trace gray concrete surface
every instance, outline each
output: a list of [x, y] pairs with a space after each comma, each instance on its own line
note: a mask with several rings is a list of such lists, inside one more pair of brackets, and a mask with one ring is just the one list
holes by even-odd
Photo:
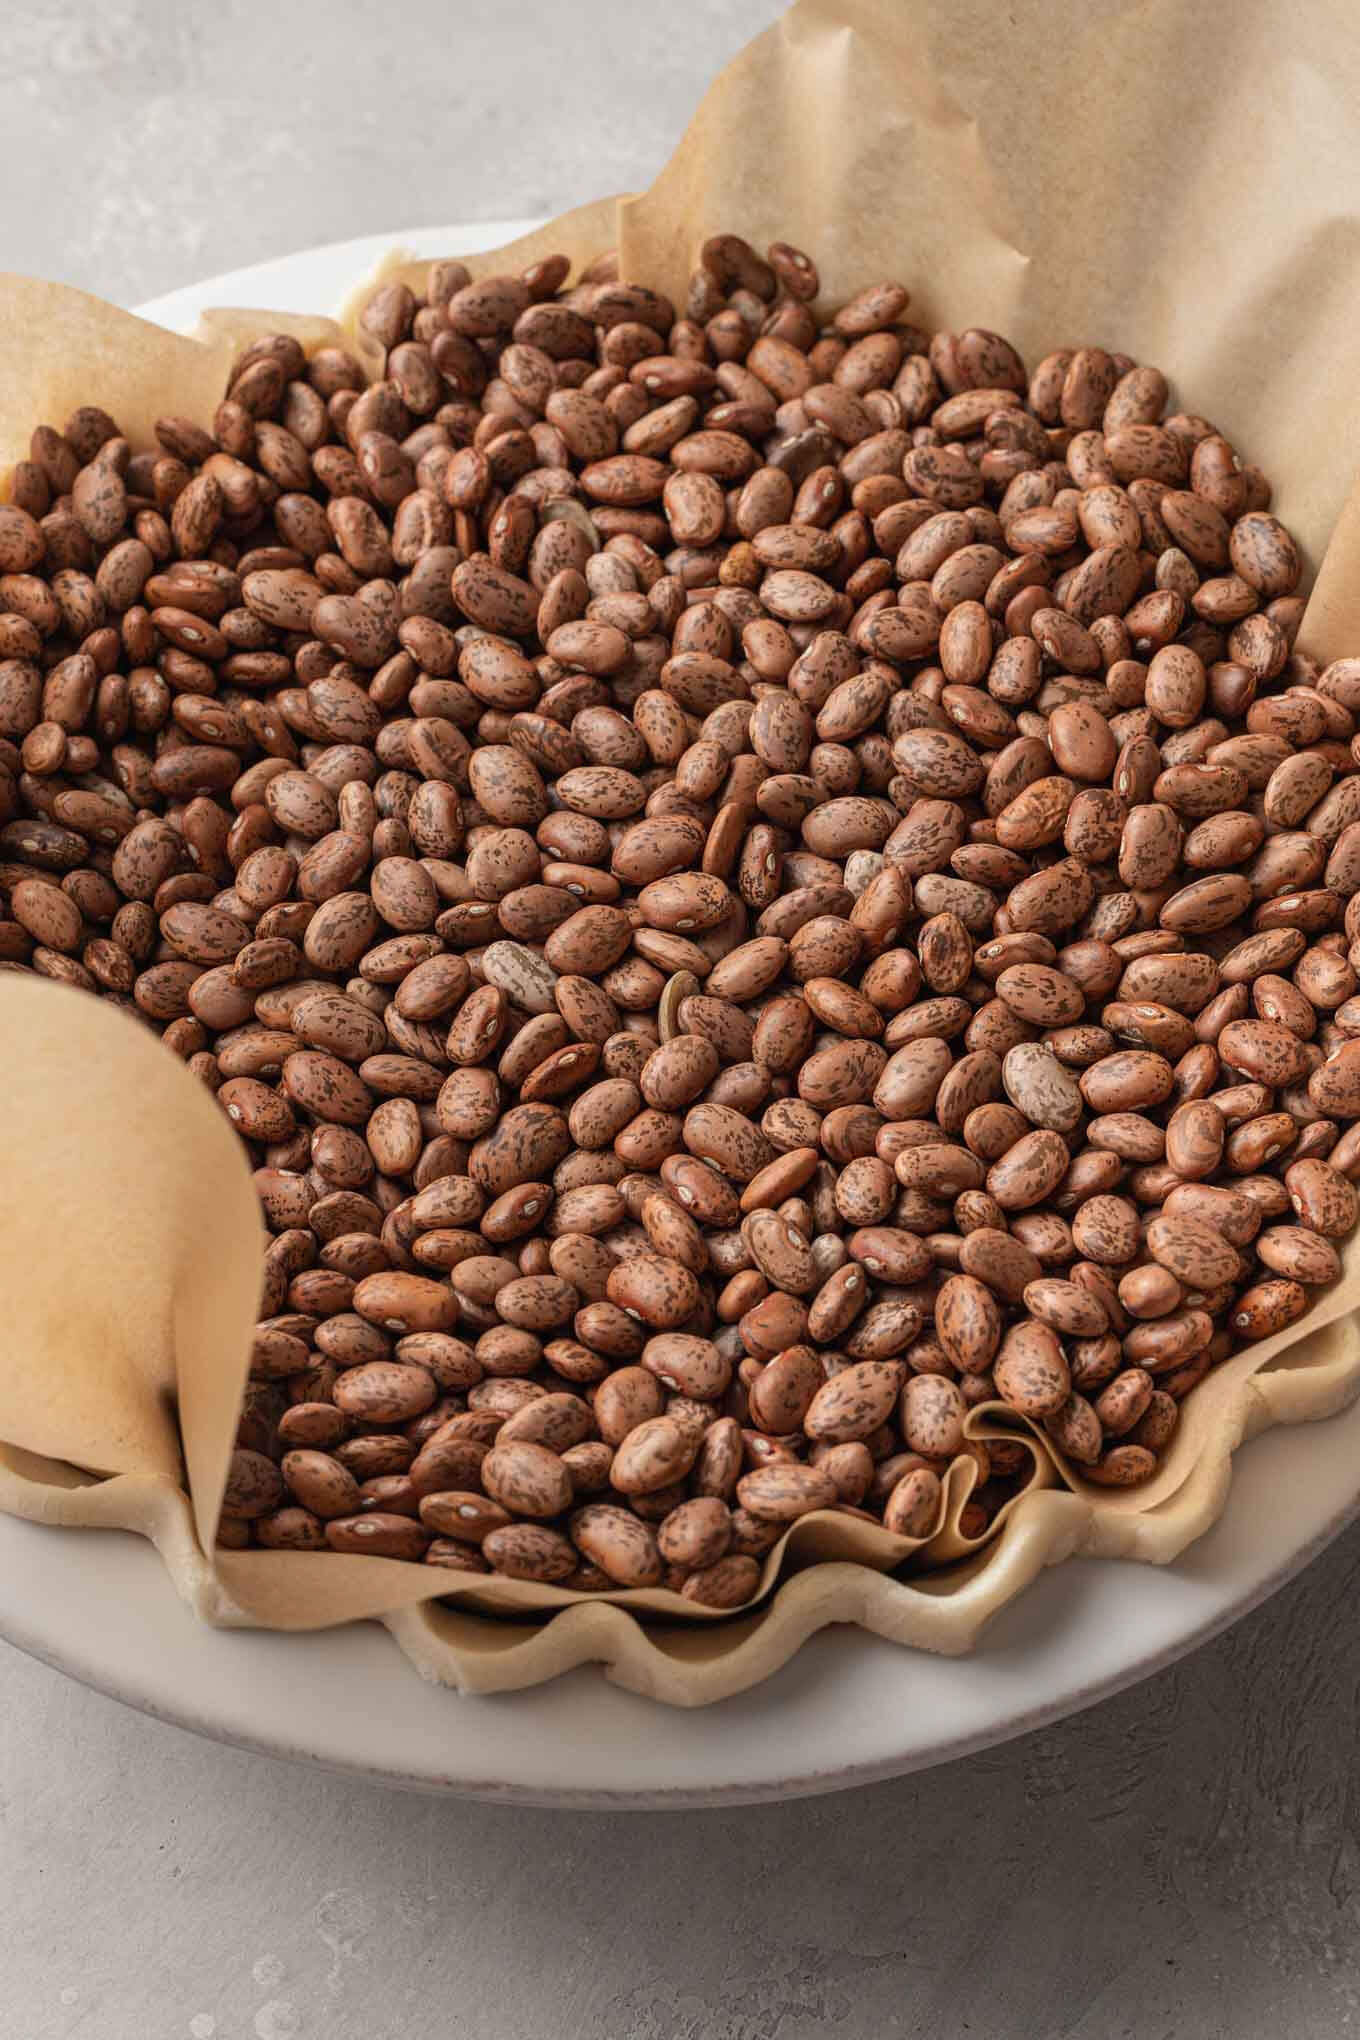
[[[1076, 1720], [932, 1776], [787, 1808], [661, 1816], [572, 1816], [418, 1801], [216, 1748], [129, 1713], [0, 1646], [0, 2040], [773, 2040], [895, 2035], [1050, 2040], [1329, 2040], [1360, 2022], [1360, 1803], [1354, 1786], [1360, 1646], [1353, 1615], [1360, 1565], [1358, 1528], [1266, 1609], [1180, 1667]], [[779, 10], [772, 0], [403, 1], [385, 9], [339, 0], [45, 0], [5, 10], [0, 86], [0, 265], [57, 276], [130, 303], [211, 272], [365, 231], [554, 209], [649, 178], [677, 136], [705, 76]]]
[[609, 192], [643, 188], [668, 157], [710, 75], [783, 10], [776, 0], [395, 0], [95, 0], [12, 0], [0, 10], [0, 133], [6, 140], [7, 171], [0, 194], [0, 267], [64, 280], [130, 305], [199, 278], [311, 245], [394, 228], [555, 213]]
[[1334, 2040], [1360, 2021], [1360, 1829], [1353, 1778], [1360, 1658], [1352, 1612], [1360, 1579], [1360, 1535], [1352, 1534], [1260, 1614], [1170, 1672], [1076, 1719], [932, 1775], [788, 1806], [659, 1815], [571, 1815], [416, 1799], [217, 1748], [120, 1708], [0, 1648], [0, 2036], [28, 2040], [821, 2040]]

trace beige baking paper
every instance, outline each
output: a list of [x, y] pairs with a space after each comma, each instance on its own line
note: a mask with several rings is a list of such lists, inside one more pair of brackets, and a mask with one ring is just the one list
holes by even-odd
[[[1057, 344], [1101, 342], [1155, 361], [1173, 376], [1174, 402], [1206, 414], [1277, 481], [1277, 506], [1316, 563], [1349, 493], [1360, 398], [1347, 347], [1360, 310], [1354, 194], [1360, 194], [1360, 133], [1353, 122], [1360, 54], [1341, 0], [1300, 0], [1285, 47], [1266, 0], [1221, 12], [1183, 0], [919, 0], [803, 0], [715, 81], [671, 164], [644, 197], [590, 206], [470, 265], [477, 272], [520, 266], [560, 247], [578, 267], [619, 246], [625, 275], [662, 285], [679, 302], [697, 243], [713, 230], [792, 240], [814, 253], [831, 304], [870, 279], [900, 277], [922, 322], [1004, 329], [1031, 358]], [[132, 1019], [67, 988], [0, 970], [0, 1275], [10, 1315], [0, 1381], [0, 1506], [45, 1522], [130, 1527], [154, 1538], [180, 1590], [207, 1621], [301, 1629], [378, 1615], [424, 1674], [466, 1691], [518, 1688], [597, 1660], [621, 1683], [676, 1705], [700, 1705], [756, 1684], [826, 1622], [856, 1622], [905, 1644], [958, 1653], [1041, 1568], [1075, 1553], [1171, 1560], [1221, 1512], [1236, 1445], [1270, 1423], [1330, 1415], [1360, 1391], [1360, 1241], [1345, 1248], [1345, 1277], [1298, 1327], [1229, 1361], [1194, 1392], [1158, 1476], [1136, 1491], [1099, 1490], [1062, 1467], [1046, 1441], [989, 1409], [969, 1421], [1030, 1439], [1035, 1477], [980, 1548], [959, 1533], [972, 1464], [951, 1470], [936, 1532], [920, 1548], [846, 1516], [807, 1517], [770, 1555], [756, 1608], [722, 1619], [662, 1592], [591, 1597], [355, 1556], [215, 1551], [212, 1541], [260, 1282], [261, 1227], [241, 1150], [208, 1096]], [[177, 337], [66, 287], [0, 278], [0, 471], [24, 454], [32, 423], [100, 402], [138, 443], [167, 409], [207, 422], [241, 343], [282, 326], [311, 348], [339, 337], [333, 322], [251, 312], [211, 314], [195, 341]], [[1360, 641], [1360, 502], [1308, 612], [1309, 645], [1329, 657]], [[424, 270], [392, 257], [382, 277]], [[342, 316], [351, 335], [363, 287]]]

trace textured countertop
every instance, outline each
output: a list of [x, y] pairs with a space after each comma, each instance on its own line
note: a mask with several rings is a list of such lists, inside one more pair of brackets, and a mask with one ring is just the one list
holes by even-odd
[[[1182, 1665], [1073, 1721], [919, 1779], [780, 1808], [619, 1817], [539, 1813], [403, 1796], [219, 1748], [121, 1709], [0, 1644], [0, 2040], [610, 2040], [811, 2040], [812, 2035], [1024, 2036], [1024, 2040], [1273, 2040], [1342, 2034], [1360, 2013], [1360, 1819], [1353, 1782], [1360, 1670], [1358, 1526], [1269, 1606]], [[343, 0], [39, 0], [6, 18], [0, 108], [10, 170], [0, 189], [0, 262], [134, 303], [192, 279], [324, 241], [443, 221], [545, 213], [648, 180], [665, 158], [708, 74], [779, 11], [774, 0], [407, 1], [384, 11]], [[399, 111], [377, 81], [401, 79]]]

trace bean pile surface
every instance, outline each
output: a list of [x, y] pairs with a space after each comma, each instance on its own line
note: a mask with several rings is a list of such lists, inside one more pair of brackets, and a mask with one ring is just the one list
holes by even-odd
[[37, 430], [0, 515], [0, 964], [81, 985], [140, 1014], [213, 1092], [249, 1149], [272, 1241], [221, 1536], [225, 1545], [367, 1553], [586, 1589], [664, 1585], [713, 1608], [744, 1604], [781, 1532], [811, 1510], [844, 1510], [921, 1541], [940, 1526], [946, 1469], [973, 1462], [962, 1534], [982, 1538], [1034, 1465], [1024, 1442], [964, 1435], [970, 1410], [997, 1403], [1042, 1430], [1075, 1471], [1110, 1486], [1146, 1481], [1174, 1435], [1184, 1396], [1231, 1350], [1295, 1323], [1338, 1270], [1360, 1178], [1360, 658], [1321, 670], [1295, 651], [1301, 561], [1261, 475], [1203, 418], [1174, 411], [1160, 371], [1090, 345], [1025, 364], [994, 332], [924, 332], [891, 281], [822, 316], [810, 258], [722, 236], [706, 243], [683, 308], [601, 266], [570, 287], [562, 260], [475, 281], [454, 261], [377, 291], [361, 317], [384, 368], [273, 336], [248, 349], [210, 426], [167, 415], [146, 449], [94, 407]]

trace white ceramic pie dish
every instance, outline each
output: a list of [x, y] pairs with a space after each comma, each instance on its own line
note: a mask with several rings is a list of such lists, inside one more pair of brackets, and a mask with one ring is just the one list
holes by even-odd
[[[61, 1533], [0, 1516], [0, 1633], [51, 1664], [144, 1710], [215, 1738], [415, 1787], [548, 1805], [704, 1805], [828, 1790], [953, 1759], [1067, 1714], [1155, 1671], [1249, 1610], [1298, 1570], [1360, 1510], [1355, 1469], [1360, 1406], [1327, 1424], [1275, 1431], [1242, 1451], [1225, 1517], [1169, 1571], [1113, 1561], [1069, 1562], [1048, 1573], [998, 1617], [975, 1656], [951, 1661], [897, 1648], [854, 1628], [822, 1632], [769, 1682], [712, 1708], [680, 1713], [619, 1691], [595, 1668], [510, 1697], [464, 1698], [414, 1680], [376, 1624], [297, 1637], [204, 1628], [176, 1599], [156, 1553], [139, 1538], [112, 1532]], [[314, 250], [208, 281], [137, 308], [161, 323], [188, 331], [204, 306], [230, 304], [300, 312], [331, 310], [393, 245], [430, 255], [498, 245], [537, 223], [515, 221], [378, 236]]]

